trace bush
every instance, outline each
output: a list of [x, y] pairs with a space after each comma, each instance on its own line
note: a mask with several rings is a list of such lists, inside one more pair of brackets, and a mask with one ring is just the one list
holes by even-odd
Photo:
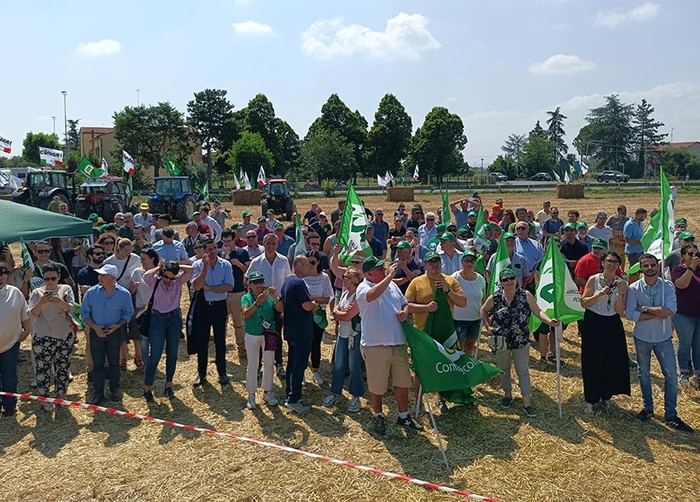
[[335, 197], [335, 184], [336, 183], [331, 180], [324, 180], [322, 185], [324, 196], [327, 198], [331, 198]]

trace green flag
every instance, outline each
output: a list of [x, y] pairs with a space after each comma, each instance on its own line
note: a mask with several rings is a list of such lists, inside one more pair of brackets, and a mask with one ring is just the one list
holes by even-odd
[[477, 258], [475, 265], [475, 272], [485, 277], [486, 271], [486, 263], [483, 256], [479, 255]]
[[[653, 254], [659, 259], [665, 259], [670, 253], [673, 239], [675, 218], [674, 213], [674, 204], [669, 183], [662, 168], [660, 168], [661, 190], [661, 197], [658, 208], [658, 212], [652, 217], [642, 237], [641, 242], [644, 252]], [[626, 271], [629, 274], [636, 274], [640, 271], [639, 262]]]
[[451, 223], [451, 213], [449, 205], [449, 197], [447, 191], [442, 191], [442, 203], [441, 218], [441, 222], [447, 226]]
[[505, 232], [501, 234], [501, 235], [491, 272], [490, 280], [487, 289], [487, 297], [494, 293], [496, 285], [500, 286], [498, 279], [501, 270], [511, 266], [511, 262], [505, 241], [503, 237]]
[[304, 236], [302, 229], [302, 224], [300, 215], [295, 206], [296, 219], [295, 222], [295, 230], [296, 240], [295, 255], [299, 255], [303, 254], [305, 255], [307, 251], [306, 244]]
[[[584, 309], [581, 304], [581, 298], [578, 287], [575, 283], [557, 244], [552, 238], [548, 244], [545, 256], [540, 268], [540, 275], [535, 294], [535, 299], [542, 310], [551, 318], [555, 318], [566, 324], [583, 319]], [[529, 331], [534, 333], [542, 322], [532, 313], [529, 322]]]
[[476, 225], [475, 226], [474, 243], [477, 253], [483, 254], [490, 248], [491, 242], [485, 237], [484, 230], [484, 226], [486, 223], [484, 213], [483, 206], [480, 206], [477, 215]]
[[174, 161], [173, 161], [168, 157], [167, 156], [164, 160], [164, 164], [166, 169], [166, 172], [171, 176], [179, 176], [183, 173], [180, 167], [176, 165]]
[[500, 370], [473, 357], [466, 354], [460, 350], [451, 311], [444, 291], [438, 287], [436, 291], [435, 300], [438, 305], [438, 311], [429, 314], [424, 332], [405, 322], [402, 325], [407, 342], [411, 350], [412, 368], [417, 374], [425, 392], [440, 392], [443, 398], [450, 402], [462, 404], [474, 403], [475, 399], [470, 388], [498, 374]]
[[24, 241], [23, 237], [20, 236], [20, 242], [22, 258], [23, 266], [24, 270], [34, 270], [35, 266], [28, 249]]
[[369, 245], [366, 239], [365, 232], [368, 222], [364, 207], [356, 193], [353, 185], [350, 185], [347, 195], [345, 208], [343, 212], [342, 221], [338, 237], [339, 243], [344, 244], [344, 249], [340, 256], [347, 264], [347, 260], [359, 251], [368, 249]]
[[200, 195], [202, 196], [203, 200], [208, 202], [209, 200], [209, 186], [207, 181], [205, 181], [201, 190]]
[[78, 171], [86, 177], [89, 178], [98, 178], [106, 175], [106, 171], [100, 167], [97, 167], [92, 164], [87, 157], [83, 156], [78, 166]]

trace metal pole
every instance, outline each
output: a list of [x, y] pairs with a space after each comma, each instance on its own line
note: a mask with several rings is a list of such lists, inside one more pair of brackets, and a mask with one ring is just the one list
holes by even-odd
[[448, 471], [452, 470], [451, 469], [447, 458], [445, 449], [438, 429], [436, 423], [431, 407], [430, 400], [426, 398], [426, 403], [431, 422], [434, 429], [438, 443], [439, 448], [441, 452], [445, 465]]
[[557, 387], [558, 411], [560, 419], [563, 419], [562, 401], [561, 380], [561, 372], [560, 359], [561, 355], [560, 350], [560, 344], [559, 340], [562, 333], [563, 328], [561, 324], [554, 328], [555, 343], [556, 355]]
[[64, 155], [66, 158], [66, 163], [69, 150], [67, 135], [67, 91], [63, 90], [61, 92], [63, 96], [64, 106], [64, 141], [65, 151]]
[[57, 134], [56, 133], [56, 116], [51, 115], [53, 116], [51, 116], [53, 123], [53, 135]]

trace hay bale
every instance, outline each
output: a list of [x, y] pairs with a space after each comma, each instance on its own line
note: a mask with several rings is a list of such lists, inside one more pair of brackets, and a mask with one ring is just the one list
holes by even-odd
[[387, 190], [387, 201], [398, 202], [410, 202], [414, 201], [414, 187], [405, 187], [389, 187]]
[[557, 198], [564, 199], [584, 199], [584, 184], [558, 184], [556, 188], [557, 194]]
[[263, 194], [262, 190], [232, 190], [231, 195], [232, 200], [234, 205], [259, 205]]

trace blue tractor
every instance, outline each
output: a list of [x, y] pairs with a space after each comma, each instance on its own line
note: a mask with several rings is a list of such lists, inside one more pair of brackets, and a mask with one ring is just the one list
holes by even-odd
[[196, 208], [196, 196], [193, 194], [191, 185], [190, 178], [183, 176], [174, 176], [170, 177], [158, 177], [154, 178], [154, 191], [148, 197], [149, 209], [151, 213], [165, 214], [169, 214], [176, 220], [183, 222], [188, 222]]

